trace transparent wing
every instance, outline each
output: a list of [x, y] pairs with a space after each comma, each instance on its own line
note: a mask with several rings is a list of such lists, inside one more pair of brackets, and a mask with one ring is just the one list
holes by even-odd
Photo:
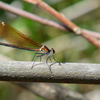
[[23, 34], [14, 28], [7, 24], [3, 22], [0, 22], [0, 36], [5, 40], [11, 44], [12, 44], [25, 47], [32, 47], [30, 48], [34, 47], [39, 48], [43, 45], [41, 44], [27, 36]]

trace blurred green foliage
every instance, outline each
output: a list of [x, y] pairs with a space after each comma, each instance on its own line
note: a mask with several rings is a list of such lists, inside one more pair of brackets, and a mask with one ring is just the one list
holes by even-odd
[[[23, 33], [26, 34], [31, 37], [37, 41], [41, 43], [50, 41], [51, 45], [55, 44], [54, 49], [57, 45], [58, 50], [55, 56], [56, 59], [61, 62], [72, 62], [91, 63], [100, 63], [100, 52], [98, 48], [97, 48], [82, 37], [80, 36], [76, 36], [75, 34], [67, 32], [57, 29], [56, 28], [40, 24], [40, 23], [33, 21], [30, 20], [7, 12], [1, 9], [0, 10], [0, 21], [4, 21]], [[78, 17], [72, 20], [74, 23], [83, 28], [94, 31], [100, 32], [100, 8], [98, 8], [88, 13]], [[0, 85], [0, 100], [22, 100], [21, 98], [25, 97], [22, 95], [25, 94], [28, 92], [21, 90], [23, 89], [17, 88], [15, 87], [10, 84], [3, 82], [1, 82]], [[39, 16], [45, 18], [52, 20], [57, 21], [55, 18], [43, 11], [37, 7], [35, 7], [35, 6], [19, 0], [0, 0], [2, 1], [9, 4], [13, 5], [26, 11], [30, 12]], [[34, 54], [34, 52], [27, 51], [15, 49], [10, 48], [1, 46], [0, 53], [14, 60], [22, 60], [31, 61]], [[80, 2], [84, 0], [57, 0], [59, 1], [54, 3], [54, 0], [43, 0], [46, 2], [52, 7], [58, 11], [73, 5], [79, 2]], [[84, 90], [88, 88], [86, 87], [90, 87], [92, 86], [87, 85], [83, 86], [84, 85], [75, 85], [67, 85], [66, 87], [82, 93], [85, 91], [85, 92], [88, 92], [89, 90], [86, 91]], [[61, 44], [62, 38], [60, 41], [60, 39], [54, 43], [54, 42], [51, 41], [55, 39], [58, 37], [62, 36], [65, 35], [66, 35], [67, 39], [64, 39], [66, 42], [67, 43]], [[66, 47], [65, 49], [59, 51], [59, 50], [61, 46]], [[38, 98], [34, 96], [35, 100], [43, 100], [45, 99]], [[94, 89], [94, 87], [93, 85], [92, 88], [90, 90]], [[75, 11], [73, 8], [73, 12], [78, 12], [76, 11]], [[82, 86], [85, 88], [83, 90]], [[1, 41], [3, 40], [0, 37]], [[42, 60], [45, 61], [45, 60], [46, 59]], [[68, 42], [68, 46], [67, 44]]]

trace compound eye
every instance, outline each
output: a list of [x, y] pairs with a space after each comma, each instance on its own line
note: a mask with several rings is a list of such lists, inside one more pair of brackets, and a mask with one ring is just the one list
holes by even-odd
[[55, 51], [52, 47], [51, 49], [54, 55]]

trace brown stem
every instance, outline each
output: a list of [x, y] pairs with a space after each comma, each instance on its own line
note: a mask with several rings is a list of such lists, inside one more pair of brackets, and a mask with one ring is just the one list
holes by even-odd
[[80, 34], [90, 42], [96, 46], [96, 47], [100, 48], [100, 44], [98, 40], [91, 36], [85, 33], [84, 30], [80, 29], [80, 28], [70, 21], [61, 14], [59, 13], [48, 5], [42, 1], [40, 0], [22, 0], [30, 3], [31, 3], [37, 6], [45, 11], [49, 13], [59, 20], [60, 21], [67, 27], [72, 31], [77, 34]]
[[48, 26], [56, 27], [57, 28], [65, 31], [66, 30], [67, 32], [67, 29], [61, 25], [56, 22], [45, 19], [38, 16], [34, 14], [32, 14], [23, 10], [12, 6], [7, 4], [0, 1], [0, 8], [1, 8], [7, 11], [20, 16], [27, 18], [31, 20], [36, 21], [45, 25], [50, 25]]
[[[22, 16], [31, 20], [33, 20], [43, 24], [51, 26], [65, 31], [68, 31], [63, 24], [60, 24], [56, 22], [42, 18], [36, 15], [30, 13], [22, 10], [14, 7], [5, 3], [4, 3], [0, 1], [0, 8], [4, 9], [5, 10], [15, 14], [18, 15]], [[84, 37], [93, 44], [97, 46], [98, 47], [99, 47], [98, 44], [99, 46], [98, 40], [94, 39], [93, 37], [100, 39], [100, 33], [95, 32], [84, 29], [82, 29], [82, 36]], [[89, 36], [88, 37], [88, 38], [85, 37]], [[92, 38], [90, 37], [93, 36]], [[94, 42], [95, 40], [95, 44]]]
[[59, 13], [48, 5], [42, 1], [40, 0], [22, 0], [33, 4], [34, 4], [44, 10], [49, 13], [55, 17], [65, 25], [72, 31], [77, 34], [81, 34], [81, 29], [73, 23], [64, 17], [64, 15]]
[[[7, 4], [0, 1], [0, 8], [1, 8], [5, 10], [14, 14], [22, 16], [31, 20], [36, 21], [42, 24], [54, 27], [64, 31], [68, 31], [63, 24], [58, 23], [47, 19], [42, 18], [34, 14], [32, 14], [21, 9], [19, 9]], [[95, 32], [84, 29], [81, 30], [88, 34], [96, 38], [100, 39], [100, 33]]]
[[100, 39], [100, 33], [94, 32], [89, 30], [83, 29], [81, 30], [85, 33], [98, 39]]
[[87, 40], [93, 44], [97, 47], [100, 48], [100, 42], [95, 38], [94, 38], [88, 34], [86, 34], [83, 30], [82, 32], [82, 36], [87, 39]]

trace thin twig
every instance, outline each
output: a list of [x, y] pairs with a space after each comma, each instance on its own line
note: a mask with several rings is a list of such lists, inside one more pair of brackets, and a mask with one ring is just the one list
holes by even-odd
[[36, 64], [32, 70], [31, 67], [33, 63], [34, 62], [29, 62], [13, 61], [0, 61], [0, 80], [3, 81], [11, 81], [28, 82], [44, 82], [61, 83], [74, 83], [91, 84], [100, 84], [100, 64], [90, 64], [74, 63], [63, 63], [60, 65], [57, 63], [52, 65], [51, 68], [52, 73], [51, 74], [48, 67], [45, 62], [44, 64], [42, 63], [36, 63]]
[[[20, 9], [14, 7], [10, 5], [4, 3], [0, 1], [0, 8], [4, 9], [5, 10], [13, 13], [17, 15], [23, 16], [24, 17], [38, 22], [43, 24], [55, 27], [65, 31], [65, 30], [68, 31], [65, 27], [65, 26], [55, 22], [45, 19], [42, 18], [30, 13], [24, 11]], [[96, 38], [97, 38], [100, 39], [100, 34], [96, 32], [93, 32], [92, 30], [92, 32], [88, 30], [82, 29], [82, 33], [83, 31], [82, 35], [87, 39], [89, 40], [87, 41], [89, 41], [99, 48], [100, 46], [99, 41], [95, 39]], [[91, 37], [92, 35], [93, 37]], [[95, 38], [93, 38], [94, 36]], [[90, 35], [87, 35], [88, 34]]]
[[94, 44], [96, 47], [100, 48], [100, 41], [93, 37], [92, 37], [88, 34], [84, 32], [84, 29], [82, 32], [82, 36], [87, 39], [90, 43]]
[[31, 20], [36, 21], [45, 25], [50, 25], [48, 26], [56, 27], [57, 28], [65, 31], [66, 30], [67, 32], [67, 29], [61, 25], [56, 22], [45, 19], [40, 17], [36, 15], [25, 11], [21, 9], [15, 7], [7, 4], [0, 1], [0, 8], [1, 8], [14, 14], [27, 18]]
[[[10, 5], [7, 4], [0, 1], [0, 8], [10, 12], [17, 15], [27, 18], [31, 20], [36, 21], [42, 24], [54, 27], [64, 31], [68, 31], [64, 25], [50, 20], [42, 18], [34, 14], [32, 14], [21, 9], [19, 9]], [[100, 33], [95, 32], [84, 29], [82, 29], [84, 32], [96, 38], [100, 39]]]
[[17, 85], [24, 88], [25, 89], [26, 89], [39, 96], [46, 99], [47, 100], [87, 100], [86, 97], [85, 97], [78, 93], [70, 90], [69, 89], [65, 89], [65, 88], [58, 84], [52, 83], [53, 84], [49, 83], [36, 83], [38, 82], [34, 83], [30, 82], [32, 83], [25, 83], [27, 82], [23, 83], [22, 82], [20, 83], [16, 83], [14, 82], [13, 84]]
[[59, 13], [48, 5], [42, 1], [40, 0], [22, 0], [33, 4], [34, 4], [39, 7], [45, 11], [49, 13], [55, 17], [65, 25], [67, 25], [65, 26], [69, 28], [69, 29], [77, 34], [81, 34], [81, 29], [73, 23], [64, 17], [64, 15]]
[[37, 6], [45, 11], [49, 13], [59, 20], [60, 21], [67, 27], [70, 29], [68, 30], [70, 30], [77, 34], [80, 34], [90, 42], [96, 46], [96, 47], [100, 48], [100, 42], [98, 40], [91, 36], [85, 33], [84, 30], [81, 29], [73, 23], [66, 18], [61, 14], [59, 13], [48, 5], [42, 1], [40, 0], [22, 0], [30, 3], [31, 3]]

